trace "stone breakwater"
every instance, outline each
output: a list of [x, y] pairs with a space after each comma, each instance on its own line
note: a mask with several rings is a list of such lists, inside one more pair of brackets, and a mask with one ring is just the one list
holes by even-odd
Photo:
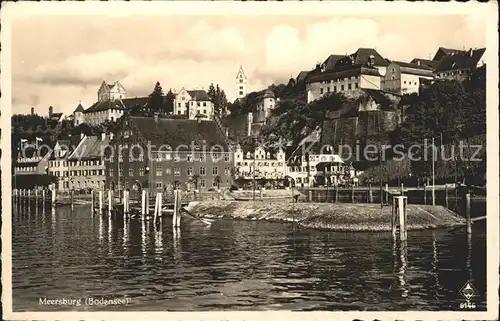
[[[295, 222], [300, 226], [306, 228], [325, 229], [335, 231], [391, 231], [392, 206], [385, 206], [381, 209], [379, 204], [354, 204], [332, 203], [289, 203], [265, 201], [261, 202], [237, 201], [204, 201], [202, 202], [192, 202], [184, 209], [195, 216], [209, 218], [225, 218], [255, 220], [262, 220], [278, 222]], [[420, 205], [409, 204], [407, 208], [407, 230], [416, 230], [438, 228], [446, 228], [466, 225], [465, 219], [442, 206]]]

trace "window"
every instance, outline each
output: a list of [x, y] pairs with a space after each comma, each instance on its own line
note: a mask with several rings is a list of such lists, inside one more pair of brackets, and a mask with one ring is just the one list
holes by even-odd
[[217, 187], [217, 182], [214, 180], [212, 184], [212, 187]]
[[327, 92], [330, 92], [330, 87], [327, 87]]
[[353, 84], [355, 85], [355, 88], [359, 88], [359, 84], [357, 83]]
[[180, 176], [181, 172], [180, 173], [180, 168], [176, 168], [178, 167], [174, 168], [174, 176]]
[[228, 167], [226, 167], [224, 172], [226, 176], [227, 175], [230, 175], [230, 168]]
[[193, 156], [191, 155], [187, 155], [187, 160], [188, 162], [192, 162], [193, 160]]
[[218, 167], [213, 167], [213, 175], [218, 175]]
[[197, 106], [200, 107], [200, 102], [197, 102]]
[[163, 172], [163, 167], [161, 166], [157, 166], [156, 169], [156, 176], [162, 176]]
[[203, 107], [206, 107], [206, 102], [203, 102]]
[[337, 87], [335, 85], [333, 88], [334, 92], [337, 92]]
[[243, 83], [243, 79], [240, 79], [239, 82], [242, 83]]
[[391, 76], [391, 79], [394, 80], [395, 80], [395, 76]]
[[119, 176], [123, 176], [123, 168], [120, 168], [119, 171]]
[[180, 110], [176, 113], [179, 115], [181, 115], [181, 111]]
[[192, 167], [188, 167], [187, 170], [187, 174], [188, 176], [192, 176], [193, 174], [193, 168]]
[[351, 90], [352, 88], [352, 86], [349, 82], [348, 86], [348, 90]]
[[243, 91], [241, 91], [240, 90], [239, 95], [243, 95]]
[[200, 186], [203, 188], [207, 187], [206, 186], [206, 181], [203, 179], [201, 179], [200, 182]]
[[203, 109], [203, 114], [207, 114], [207, 110], [205, 109]]
[[324, 89], [322, 88], [320, 88], [320, 94], [323, 94], [324, 93]]
[[341, 91], [344, 91], [344, 85], [341, 85]]
[[224, 158], [225, 162], [229, 162], [230, 160], [230, 155], [228, 154], [224, 154]]
[[200, 161], [205, 161], [205, 154], [201, 153], [200, 153], [200, 159], [199, 157]]
[[406, 84], [406, 81], [404, 81], [404, 84]]
[[200, 173], [200, 175], [206, 175], [206, 171], [204, 167], [200, 167], [199, 171]]
[[165, 171], [165, 173], [170, 175], [172, 172], [170, 168], [167, 168]]
[[144, 176], [144, 168], [139, 168], [139, 176]]
[[162, 187], [162, 182], [161, 181], [157, 181], [156, 183], [156, 187], [157, 189], [161, 189]]
[[134, 176], [134, 169], [133, 168], [129, 168], [129, 176]]

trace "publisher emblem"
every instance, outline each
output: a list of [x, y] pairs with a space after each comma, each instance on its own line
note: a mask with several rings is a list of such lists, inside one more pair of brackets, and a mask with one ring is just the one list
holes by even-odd
[[467, 281], [464, 286], [460, 289], [460, 294], [465, 298], [466, 302], [467, 303], [460, 304], [462, 309], [466, 308], [470, 309], [471, 308], [475, 308], [475, 304], [471, 303], [471, 299], [475, 296], [477, 292], [476, 290], [470, 281]]

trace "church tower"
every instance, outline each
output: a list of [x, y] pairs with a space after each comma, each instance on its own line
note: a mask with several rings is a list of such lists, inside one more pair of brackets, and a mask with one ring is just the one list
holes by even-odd
[[247, 94], [247, 89], [248, 81], [246, 76], [243, 70], [242, 66], [240, 66], [238, 73], [236, 77], [236, 99], [240, 99], [244, 98]]

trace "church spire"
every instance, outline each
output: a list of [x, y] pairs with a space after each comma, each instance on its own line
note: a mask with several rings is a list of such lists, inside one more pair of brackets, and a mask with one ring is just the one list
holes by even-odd
[[243, 68], [240, 64], [240, 67], [236, 77], [236, 99], [240, 99], [244, 98], [247, 94], [248, 86], [248, 80], [243, 70]]

